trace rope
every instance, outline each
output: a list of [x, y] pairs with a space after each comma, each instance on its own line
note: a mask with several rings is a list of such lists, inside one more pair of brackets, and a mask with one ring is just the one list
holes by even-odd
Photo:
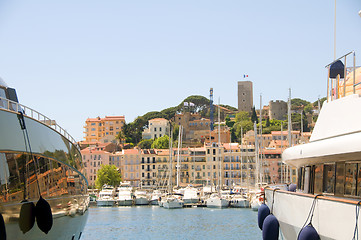
[[271, 209], [271, 214], [273, 214], [274, 198], [275, 200], [274, 195], [275, 197], [275, 193], [277, 190], [281, 190], [278, 188], [276, 188], [274, 189], [273, 190], [272, 204]]
[[24, 137], [25, 143], [26, 151], [28, 151], [26, 144], [28, 144], [29, 149], [30, 157], [33, 161], [34, 163], [36, 179], [38, 190], [39, 196], [40, 198], [41, 194], [39, 183], [38, 175], [37, 171], [39, 167], [37, 164], [37, 161], [35, 156], [34, 158], [32, 151], [31, 146], [27, 129], [25, 125], [25, 122], [23, 113], [19, 111], [18, 119], [19, 119], [20, 124], [22, 131], [23, 129], [23, 135], [25, 131], [25, 133], [27, 141], [27, 143]]
[[361, 205], [361, 201], [359, 201], [356, 205], [356, 221], [355, 225], [354, 234], [352, 240], [358, 239], [359, 238], [358, 235], [359, 237], [358, 230], [358, 220], [360, 208], [359, 205]]
[[306, 220], [299, 233], [298, 234], [297, 240], [299, 237], [299, 235], [302, 230], [306, 225], [311, 225], [312, 227], [312, 220], [314, 212], [314, 211], [316, 204], [317, 197], [322, 196], [322, 194], [317, 194], [314, 198], [313, 203], [312, 203], [310, 211]]

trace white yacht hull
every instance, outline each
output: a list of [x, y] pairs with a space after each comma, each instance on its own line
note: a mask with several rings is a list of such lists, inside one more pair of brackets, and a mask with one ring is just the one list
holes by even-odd
[[199, 202], [199, 198], [183, 198], [184, 203], [187, 204], [191, 204], [198, 203]]
[[154, 199], [150, 201], [150, 204], [153, 205], [159, 205], [158, 199]]
[[163, 202], [163, 207], [167, 209], [170, 209], [183, 208], [183, 204], [184, 206], [183, 202], [179, 201], [167, 201], [169, 200]]
[[219, 198], [210, 198], [208, 199], [207, 200], [207, 207], [210, 208], [225, 208], [229, 206], [229, 201], [227, 199]]
[[249, 208], [250, 206], [250, 204], [248, 200], [246, 199], [234, 199], [230, 201], [230, 207], [239, 208]]
[[133, 200], [131, 199], [124, 199], [120, 200], [117, 200], [118, 207], [119, 206], [132, 206], [133, 202]]
[[113, 206], [115, 205], [115, 201], [113, 200], [97, 200], [97, 206]]
[[149, 200], [147, 198], [139, 197], [141, 198], [136, 198], [135, 201], [135, 205], [148, 205], [149, 204]]
[[[340, 198], [331, 200], [333, 199], [330, 197], [321, 197], [317, 198], [312, 221], [312, 224], [318, 233], [321, 239], [353, 239], [354, 234], [356, 214], [355, 211], [355, 204], [357, 204], [358, 200], [353, 201], [348, 200], [344, 200]], [[311, 207], [314, 200], [314, 195], [281, 191], [277, 191], [274, 193], [273, 214], [279, 222], [281, 231], [284, 239], [292, 240], [296, 239], [310, 212]], [[272, 209], [273, 195], [273, 189], [266, 189], [266, 203], [270, 209]], [[359, 218], [358, 225], [361, 226], [361, 221]]]

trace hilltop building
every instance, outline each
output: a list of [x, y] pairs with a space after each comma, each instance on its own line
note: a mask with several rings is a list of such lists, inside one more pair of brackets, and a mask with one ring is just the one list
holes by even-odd
[[143, 139], [155, 139], [159, 137], [161, 137], [165, 135], [169, 135], [170, 125], [169, 121], [167, 119], [161, 118], [156, 118], [148, 121], [148, 128], [143, 131], [142, 136]]
[[268, 113], [270, 120], [276, 119], [277, 120], [283, 120], [287, 119], [288, 106], [287, 102], [281, 100], [277, 100], [275, 101], [270, 101], [269, 104], [269, 113]]
[[253, 103], [253, 83], [250, 81], [238, 81], [238, 111], [243, 111], [250, 112], [252, 111]]
[[115, 138], [118, 134], [123, 128], [125, 124], [125, 116], [105, 116], [105, 118], [99, 118], [101, 117], [93, 118], [88, 118], [85, 123], [84, 130], [84, 135], [85, 133], [84, 140], [85, 138], [84, 144], [104, 143], [111, 142], [116, 142]]

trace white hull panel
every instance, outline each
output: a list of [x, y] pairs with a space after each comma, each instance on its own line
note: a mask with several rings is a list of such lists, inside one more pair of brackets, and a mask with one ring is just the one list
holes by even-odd
[[188, 198], [190, 199], [183, 198], [183, 200], [185, 204], [198, 203], [199, 202], [199, 198]]
[[97, 200], [97, 206], [114, 206], [115, 202], [114, 200]]
[[207, 200], [207, 207], [210, 208], [225, 208], [229, 206], [229, 201], [225, 199], [215, 198], [210, 198], [208, 199]]
[[183, 208], [183, 202], [175, 201], [167, 201], [163, 202], [163, 207], [167, 209], [170, 209]]
[[238, 199], [236, 200], [232, 200], [230, 203], [230, 207], [239, 208], [249, 208], [250, 206], [249, 201], [246, 199]]
[[117, 200], [118, 206], [132, 206], [133, 202], [133, 200], [131, 199], [127, 199], [125, 200]]
[[136, 198], [135, 201], [135, 205], [148, 205], [149, 204], [149, 200], [146, 198]]
[[[352, 239], [354, 232], [356, 215], [355, 214], [355, 204], [338, 201], [322, 199], [322, 197], [317, 199], [313, 216], [312, 224], [322, 239]], [[314, 200], [313, 195], [293, 193], [284, 191], [276, 191], [274, 195], [274, 200], [273, 213], [279, 222], [281, 231], [284, 238], [290, 240], [297, 239], [298, 234], [305, 223]], [[267, 204], [271, 210], [272, 208], [273, 190], [265, 189]], [[361, 226], [361, 221], [359, 218], [358, 225]]]

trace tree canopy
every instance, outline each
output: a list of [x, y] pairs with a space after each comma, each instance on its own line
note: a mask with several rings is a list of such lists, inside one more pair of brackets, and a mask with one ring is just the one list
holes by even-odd
[[98, 189], [101, 189], [104, 184], [110, 185], [113, 186], [119, 185], [119, 184], [121, 180], [121, 176], [116, 167], [117, 166], [111, 165], [102, 165], [100, 169], [98, 170], [96, 179], [95, 184]]
[[154, 140], [153, 145], [152, 143], [151, 148], [156, 149], [168, 149], [169, 147], [169, 137], [166, 135], [163, 136], [158, 138]]

